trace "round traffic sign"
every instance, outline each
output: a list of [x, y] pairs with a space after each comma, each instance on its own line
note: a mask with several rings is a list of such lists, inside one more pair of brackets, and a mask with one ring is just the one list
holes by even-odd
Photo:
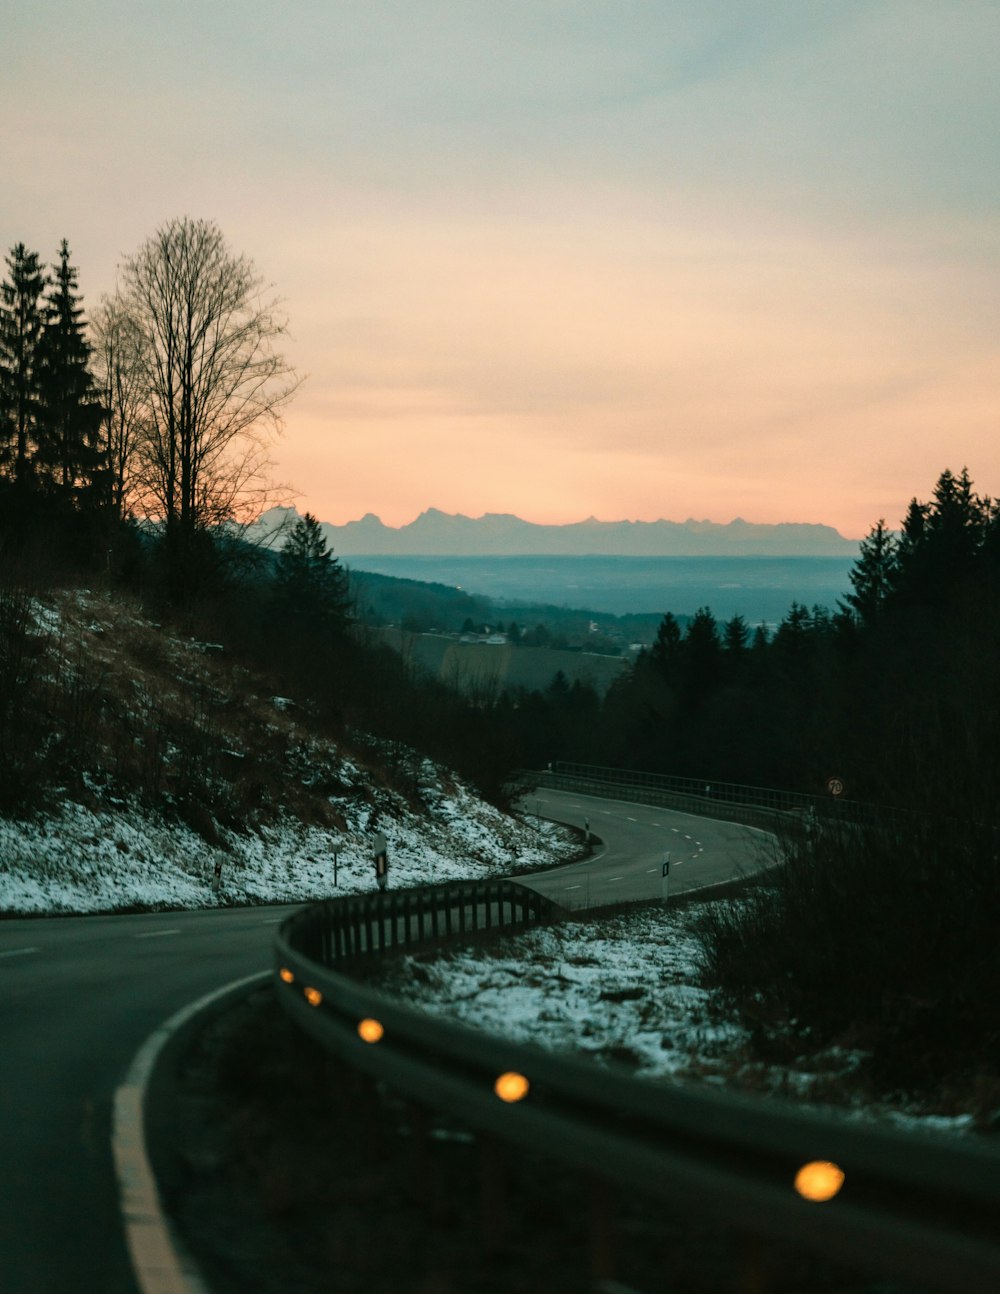
[[845, 788], [842, 779], [836, 776], [831, 776], [826, 783], [829, 793], [835, 796], [839, 796], [843, 794]]

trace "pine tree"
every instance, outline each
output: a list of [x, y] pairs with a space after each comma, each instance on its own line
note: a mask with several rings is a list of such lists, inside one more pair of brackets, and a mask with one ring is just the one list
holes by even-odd
[[27, 483], [31, 473], [37, 415], [39, 405], [37, 362], [44, 321], [42, 298], [47, 280], [37, 253], [27, 251], [23, 243], [17, 243], [6, 260], [11, 275], [0, 287], [0, 470], [20, 483]]
[[853, 591], [845, 597], [847, 603], [862, 624], [870, 625], [878, 621], [897, 580], [899, 565], [899, 544], [895, 536], [886, 527], [884, 519], [880, 519], [861, 543], [858, 561], [848, 575]]
[[287, 624], [296, 629], [327, 634], [343, 632], [350, 608], [350, 602], [347, 573], [329, 549], [317, 518], [307, 512], [297, 523], [278, 556], [275, 591], [277, 608]]
[[648, 655], [649, 662], [663, 678], [669, 681], [675, 681], [680, 659], [681, 629], [673, 613], [667, 612], [659, 625], [656, 636]]
[[100, 428], [105, 414], [89, 364], [92, 350], [85, 336], [84, 314], [77, 289], [77, 269], [69, 263], [69, 245], [64, 238], [60, 247], [59, 264], [47, 303], [46, 317], [38, 349], [38, 446], [36, 461], [39, 469], [66, 499], [77, 499], [84, 488], [95, 484], [102, 473], [98, 443]]
[[697, 609], [681, 645], [681, 658], [684, 700], [686, 704], [696, 707], [701, 705], [718, 686], [721, 678], [722, 660], [722, 648], [719, 640], [717, 623], [708, 606]]

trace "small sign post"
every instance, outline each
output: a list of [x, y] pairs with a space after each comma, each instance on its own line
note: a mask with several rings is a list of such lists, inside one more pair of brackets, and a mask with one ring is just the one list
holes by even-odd
[[584, 822], [585, 838], [585, 843], [589, 845], [590, 841], [590, 831], [589, 818], [585, 818]]
[[666, 905], [668, 897], [670, 862], [670, 853], [668, 852], [665, 856], [662, 866], [661, 873], [661, 896], [663, 904]]
[[213, 892], [218, 892], [221, 885], [222, 861], [220, 857], [215, 864], [212, 885]]
[[385, 891], [387, 887], [388, 862], [387, 857], [387, 843], [384, 834], [376, 831], [373, 841], [376, 880], [379, 891]]

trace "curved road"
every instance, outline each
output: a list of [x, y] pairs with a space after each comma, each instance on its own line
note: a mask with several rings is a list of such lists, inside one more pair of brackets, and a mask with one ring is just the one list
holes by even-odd
[[[115, 1091], [140, 1045], [174, 1012], [224, 984], [271, 967], [271, 939], [277, 924], [295, 907], [261, 907], [148, 915], [0, 920], [0, 1072], [4, 1105], [0, 1129], [0, 1288], [4, 1294], [138, 1294], [126, 1252], [110, 1146], [111, 1110]], [[585, 817], [604, 844], [594, 858], [533, 876], [530, 883], [569, 908], [659, 896], [660, 865], [667, 850], [671, 853], [670, 893], [724, 879], [773, 859], [767, 833], [672, 811], [554, 791], [541, 791], [526, 798], [525, 809], [583, 827]]]
[[521, 798], [522, 809], [527, 813], [585, 828], [602, 841], [591, 859], [519, 879], [567, 908], [591, 907], [661, 897], [662, 864], [670, 854], [669, 895], [674, 895], [725, 881], [776, 862], [778, 856], [775, 836], [761, 829], [665, 808], [541, 788]]

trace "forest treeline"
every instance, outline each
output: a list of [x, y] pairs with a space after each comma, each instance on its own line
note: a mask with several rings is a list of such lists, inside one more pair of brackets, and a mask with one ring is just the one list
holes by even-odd
[[654, 642], [601, 700], [590, 688], [557, 675], [545, 691], [461, 697], [413, 672], [365, 632], [348, 597], [345, 573], [310, 517], [280, 558], [240, 542], [239, 521], [252, 519], [269, 497], [266, 442], [295, 386], [291, 370], [274, 348], [285, 325], [250, 261], [231, 252], [217, 226], [188, 218], [168, 222], [122, 263], [117, 289], [87, 318], [66, 241], [51, 272], [21, 242], [11, 250], [0, 294], [0, 555], [8, 582], [22, 565], [34, 580], [80, 577], [122, 587], [286, 676], [288, 689], [308, 693], [332, 724], [366, 725], [451, 761], [496, 796], [510, 770], [562, 758], [819, 793], [835, 774], [852, 797], [900, 805], [923, 804], [932, 796], [972, 815], [988, 816], [1000, 788], [997, 649], [1000, 644], [1000, 506], [975, 490], [967, 470], [942, 473], [926, 503], [914, 499], [897, 532], [880, 519], [862, 544], [847, 597], [835, 608], [791, 606], [773, 633], [736, 617], [720, 624], [706, 607], [685, 621], [666, 611]]

